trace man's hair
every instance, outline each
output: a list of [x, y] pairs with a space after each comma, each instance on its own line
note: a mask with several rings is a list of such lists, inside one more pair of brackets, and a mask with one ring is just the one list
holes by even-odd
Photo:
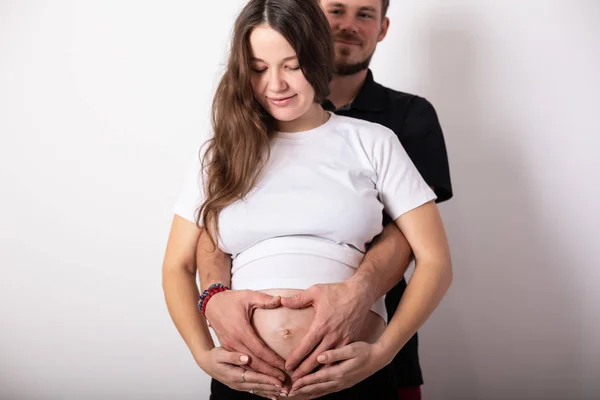
[[382, 0], [382, 19], [385, 18], [386, 14], [389, 7], [389, 0]]

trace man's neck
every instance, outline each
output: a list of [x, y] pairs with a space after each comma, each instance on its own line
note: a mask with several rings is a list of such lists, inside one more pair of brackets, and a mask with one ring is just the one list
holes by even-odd
[[330, 84], [331, 93], [328, 97], [328, 100], [332, 102], [337, 109], [340, 108], [349, 103], [357, 96], [365, 81], [367, 76], [368, 70], [366, 69], [355, 74], [346, 76], [334, 75], [334, 76]]

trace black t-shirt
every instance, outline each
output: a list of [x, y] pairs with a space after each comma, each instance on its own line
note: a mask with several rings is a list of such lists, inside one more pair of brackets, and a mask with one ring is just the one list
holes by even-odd
[[[434, 188], [438, 203], [449, 199], [453, 196], [446, 148], [442, 130], [434, 107], [424, 98], [390, 89], [375, 82], [369, 69], [365, 83], [352, 103], [336, 110], [330, 101], [325, 100], [323, 107], [337, 114], [365, 120], [381, 124], [394, 131], [413, 162], [427, 183]], [[395, 357], [393, 363], [398, 387], [413, 387], [421, 385], [423, 381], [418, 355], [418, 336], [416, 333]], [[387, 293], [385, 301], [388, 314], [388, 321], [391, 320], [407, 285], [403, 278], [394, 288]], [[384, 224], [391, 222], [391, 218], [384, 213]]]

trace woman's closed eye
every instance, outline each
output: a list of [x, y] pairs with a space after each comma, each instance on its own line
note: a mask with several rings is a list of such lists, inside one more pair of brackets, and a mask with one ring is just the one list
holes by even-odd
[[[265, 72], [267, 69], [268, 68], [264, 68], [252, 67], [252, 70], [256, 73], [260, 74]], [[301, 69], [300, 66], [286, 66], [285, 69], [292, 71], [297, 71]]]

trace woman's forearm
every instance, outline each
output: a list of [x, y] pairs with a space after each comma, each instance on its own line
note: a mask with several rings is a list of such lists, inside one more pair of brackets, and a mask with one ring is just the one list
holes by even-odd
[[452, 281], [452, 271], [450, 259], [436, 262], [432, 261], [416, 263], [415, 270], [402, 297], [398, 307], [385, 331], [377, 342], [386, 366], [430, 316], [437, 307], [448, 290]]
[[186, 269], [178, 268], [163, 268], [163, 288], [166, 302], [169, 313], [178, 331], [190, 350], [196, 362], [199, 364], [199, 359], [202, 354], [214, 348], [215, 346], [209, 331], [206, 321], [202, 315], [198, 310], [197, 305], [199, 294], [195, 279], [195, 275]]

